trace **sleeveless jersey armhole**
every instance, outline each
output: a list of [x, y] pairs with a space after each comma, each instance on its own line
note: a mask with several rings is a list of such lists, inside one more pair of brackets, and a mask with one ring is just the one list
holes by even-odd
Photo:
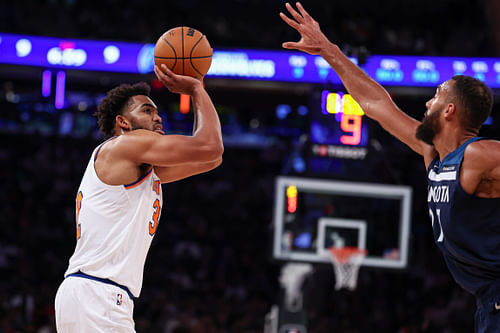
[[100, 150], [103, 146], [106, 143], [118, 137], [116, 136], [114, 136], [110, 138], [105, 141], [99, 145], [94, 155], [94, 164], [97, 158], [97, 156]]

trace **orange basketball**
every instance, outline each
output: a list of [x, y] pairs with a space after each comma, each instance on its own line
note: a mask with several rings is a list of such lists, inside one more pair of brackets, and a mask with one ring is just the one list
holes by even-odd
[[176, 74], [191, 76], [196, 78], [200, 78], [208, 72], [211, 64], [213, 51], [205, 35], [193, 28], [183, 26], [170, 29], [159, 38], [155, 46], [154, 53], [155, 64], [158, 66], [164, 64]]

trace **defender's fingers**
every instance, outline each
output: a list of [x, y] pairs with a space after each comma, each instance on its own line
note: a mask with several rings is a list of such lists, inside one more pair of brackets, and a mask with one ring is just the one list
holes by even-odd
[[284, 42], [283, 44], [282, 42], [282, 47], [286, 49], [300, 49], [297, 47], [298, 43], [294, 42]]
[[285, 5], [290, 14], [294, 17], [297, 22], [302, 23], [303, 23], [304, 19], [289, 3], [286, 3]]
[[284, 13], [280, 12], [280, 16], [283, 20], [286, 23], [293, 28], [297, 30], [298, 30], [299, 26], [299, 24], [295, 21], [287, 17]]
[[298, 2], [296, 4], [297, 8], [302, 16], [303, 17], [306, 19], [311, 19], [312, 17], [310, 15], [304, 8], [301, 4], [302, 3]]

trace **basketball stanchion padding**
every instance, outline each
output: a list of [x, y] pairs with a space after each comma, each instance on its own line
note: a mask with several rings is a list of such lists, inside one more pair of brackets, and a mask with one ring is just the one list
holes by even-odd
[[329, 257], [333, 265], [336, 279], [335, 289], [339, 290], [344, 287], [354, 291], [357, 285], [357, 280], [360, 266], [367, 253], [366, 249], [361, 249], [357, 247], [330, 247], [328, 250]]

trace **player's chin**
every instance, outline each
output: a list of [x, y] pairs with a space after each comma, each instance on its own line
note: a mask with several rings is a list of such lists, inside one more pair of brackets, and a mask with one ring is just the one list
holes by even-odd
[[164, 131], [159, 129], [156, 129], [153, 131], [162, 135], [166, 134], [165, 133]]

